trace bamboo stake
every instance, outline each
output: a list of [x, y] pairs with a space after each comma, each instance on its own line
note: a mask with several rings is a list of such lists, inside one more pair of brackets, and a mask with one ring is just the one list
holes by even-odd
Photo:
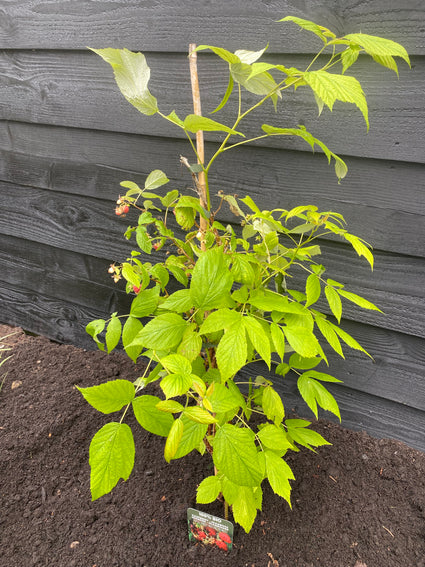
[[[195, 115], [202, 116], [200, 93], [197, 66], [197, 59], [196, 44], [189, 44], [189, 59], [192, 93], [194, 113]], [[197, 174], [197, 188], [201, 206], [208, 211], [205, 176], [205, 173], [202, 171]], [[204, 140], [203, 131], [198, 131], [196, 134], [196, 145], [198, 157], [198, 163], [203, 165], [205, 157], [204, 150]], [[207, 220], [200, 216], [201, 249], [205, 251], [205, 233], [207, 229]]]

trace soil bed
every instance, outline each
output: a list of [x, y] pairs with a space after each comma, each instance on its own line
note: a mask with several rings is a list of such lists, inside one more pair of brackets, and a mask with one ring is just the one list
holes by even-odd
[[[5, 341], [12, 345], [13, 358], [0, 369], [8, 373], [0, 394], [0, 567], [224, 567], [425, 567], [425, 455], [397, 441], [373, 439], [364, 433], [352, 432], [332, 423], [320, 420], [314, 428], [334, 445], [320, 448], [317, 454], [304, 450], [287, 459], [297, 478], [293, 485], [292, 508], [265, 487], [263, 508], [249, 536], [240, 528], [236, 528], [234, 550], [230, 553], [188, 543], [186, 511], [191, 506], [222, 517], [220, 504], [201, 506], [195, 504], [195, 487], [211, 470], [210, 462], [193, 453], [182, 460], [167, 464], [163, 458], [163, 440], [146, 432], [130, 418], [126, 421], [132, 426], [136, 443], [136, 464], [130, 479], [119, 484], [112, 493], [95, 502], [90, 502], [88, 450], [92, 435], [111, 418], [99, 414], [86, 403], [75, 387], [92, 385], [118, 377], [135, 380], [135, 366], [121, 353], [106, 354], [53, 343], [42, 337], [28, 337], [20, 331]], [[12, 330], [0, 325], [0, 337]]]

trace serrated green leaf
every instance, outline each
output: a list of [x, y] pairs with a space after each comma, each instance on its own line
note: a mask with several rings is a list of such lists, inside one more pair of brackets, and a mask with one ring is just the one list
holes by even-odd
[[222, 100], [219, 104], [211, 113], [212, 114], [213, 114], [217, 112], [223, 108], [226, 104], [232, 93], [234, 85], [234, 83], [232, 75], [230, 74], [227, 88]]
[[178, 402], [174, 400], [168, 399], [170, 400], [164, 400], [159, 402], [156, 406], [157, 409], [164, 412], [171, 413], [179, 413], [184, 411], [184, 406]]
[[351, 45], [345, 50], [341, 54], [342, 70], [342, 74], [357, 61], [360, 51], [359, 46], [355, 45]]
[[140, 425], [149, 432], [160, 436], [167, 437], [173, 422], [174, 421], [172, 415], [159, 410], [156, 406], [161, 401], [158, 397], [149, 395], [144, 395], [133, 400], [132, 405], [135, 416]]
[[279, 395], [271, 386], [268, 386], [263, 389], [262, 400], [262, 407], [264, 412], [268, 419], [269, 419], [275, 423], [275, 425], [279, 425], [282, 421], [284, 417], [285, 413], [284, 408], [281, 397]]
[[287, 340], [292, 349], [303, 357], [308, 358], [314, 357], [320, 353], [320, 346], [314, 334], [308, 329], [302, 326], [294, 326], [288, 327], [287, 325], [283, 330]]
[[186, 289], [176, 291], [163, 301], [159, 306], [159, 309], [173, 311], [177, 313], [183, 313], [187, 312], [191, 310], [193, 306], [190, 290]]
[[341, 300], [336, 290], [333, 287], [327, 286], [325, 288], [325, 294], [330, 308], [332, 312], [336, 319], [340, 322], [342, 314], [342, 305]]
[[219, 428], [214, 439], [213, 446], [213, 456], [214, 462], [218, 470], [222, 472], [231, 481], [240, 486], [256, 486], [260, 484], [263, 479], [264, 472], [258, 458], [258, 454], [252, 431], [229, 424], [226, 424]]
[[257, 435], [262, 445], [266, 447], [275, 451], [282, 451], [292, 447], [292, 445], [282, 428], [273, 424], [268, 424], [261, 428]]
[[311, 446], [316, 447], [326, 445], [332, 445], [327, 441], [318, 433], [308, 428], [310, 422], [303, 420], [295, 419], [290, 420], [286, 420], [285, 424], [288, 430], [288, 433], [293, 440], [297, 443], [310, 449], [311, 449]]
[[193, 271], [192, 276], [190, 289], [193, 303], [196, 307], [206, 310], [223, 307], [223, 301], [226, 295], [230, 295], [230, 291], [233, 283], [233, 279], [229, 270], [223, 250], [221, 247], [205, 250], [199, 258]]
[[367, 355], [372, 358], [370, 354], [350, 335], [342, 329], [336, 325], [329, 322], [332, 328], [335, 332], [350, 348], [361, 351]]
[[163, 367], [170, 373], [191, 374], [192, 370], [191, 362], [183, 356], [179, 354], [171, 354], [162, 358], [160, 361]]
[[217, 55], [224, 60], [229, 63], [236, 63], [240, 61], [238, 57], [233, 53], [223, 48], [207, 45], [198, 45], [195, 51], [198, 51], [208, 49], [212, 51]]
[[167, 399], [170, 398], [181, 395], [186, 394], [192, 385], [192, 378], [191, 374], [176, 374], [170, 374], [163, 378], [160, 383], [160, 386], [164, 393]]
[[233, 376], [245, 365], [247, 357], [247, 343], [246, 334], [244, 326], [239, 323], [235, 323], [226, 330], [219, 343], [216, 350], [216, 355], [217, 365], [223, 380], [230, 378]]
[[150, 254], [152, 250], [152, 243], [146, 229], [144, 225], [139, 225], [136, 229], [136, 240], [137, 244], [141, 250], [148, 254]]
[[199, 332], [203, 335], [214, 333], [223, 329], [227, 329], [233, 325], [242, 322], [242, 317], [240, 313], [227, 308], [223, 308], [216, 311], [211, 312], [201, 325]]
[[296, 353], [290, 356], [289, 363], [290, 367], [298, 369], [307, 370], [314, 368], [320, 363], [322, 359], [318, 357], [305, 358]]
[[225, 132], [229, 134], [245, 137], [245, 135], [225, 125], [208, 118], [200, 116], [193, 114], [189, 114], [184, 120], [184, 127], [186, 131], [190, 132], [195, 133], [199, 131], [214, 131]]
[[180, 418], [184, 426], [183, 432], [178, 449], [173, 458], [174, 459], [182, 458], [188, 454], [193, 450], [199, 447], [207, 432], [208, 425], [206, 424], [197, 422], [190, 419], [183, 414]]
[[257, 504], [252, 487], [240, 486], [238, 489], [236, 498], [233, 500], [232, 509], [234, 520], [243, 527], [246, 533], [249, 533], [255, 520], [257, 513]]
[[121, 322], [119, 318], [113, 316], [108, 324], [105, 336], [105, 340], [107, 348], [108, 354], [118, 345], [121, 335], [122, 326]]
[[118, 49], [108, 48], [104, 49], [90, 49], [100, 56], [113, 67], [116, 82], [121, 92], [127, 100], [141, 112], [146, 115], [153, 115], [158, 111], [157, 100], [148, 90], [148, 84], [150, 77], [150, 69], [146, 62], [145, 56], [141, 53], [134, 53], [126, 49]]
[[366, 99], [362, 88], [359, 82], [356, 78], [349, 76], [330, 73], [322, 70], [305, 72], [302, 76], [306, 82], [317, 95], [328, 107], [332, 111], [335, 101], [339, 100], [343, 102], [355, 104], [362, 113], [368, 129], [369, 128], [368, 113], [368, 109]]
[[105, 329], [106, 321], [102, 319], [98, 319], [94, 320], [87, 324], [86, 328], [86, 332], [91, 336], [96, 343], [99, 349], [103, 351], [104, 349], [104, 344], [97, 339], [98, 335]]
[[354, 34], [347, 34], [344, 38], [349, 40], [352, 43], [361, 47], [379, 63], [397, 72], [397, 66], [394, 70], [394, 66], [390, 60], [393, 56], [397, 56], [405, 60], [410, 67], [410, 62], [408, 54], [404, 47], [398, 43], [385, 38], [359, 33]]
[[307, 300], [305, 306], [307, 307], [317, 302], [320, 297], [321, 292], [321, 288], [320, 279], [314, 274], [310, 274], [306, 281], [306, 292]]
[[302, 28], [313, 33], [319, 37], [327, 44], [327, 38], [334, 38], [337, 36], [327, 28], [319, 25], [311, 21], [307, 20], [297, 17], [292, 16], [288, 16], [278, 21], [280, 22], [291, 21], [293, 22]]
[[90, 445], [90, 450], [89, 463], [91, 468], [90, 483], [91, 494], [93, 501], [110, 492], [116, 485], [121, 478], [125, 481], [128, 479], [134, 466], [135, 449], [133, 437], [130, 427], [126, 424], [113, 422], [105, 425], [94, 435]]
[[277, 91], [277, 85], [274, 79], [268, 72], [264, 72], [252, 75], [252, 66], [246, 63], [239, 62], [230, 65], [230, 69], [233, 79], [244, 87], [248, 91], [254, 94], [261, 96], [267, 95], [276, 89], [274, 96], [277, 98], [277, 96], [281, 97], [281, 93]]
[[291, 469], [285, 461], [274, 452], [270, 450], [265, 451], [266, 472], [272, 491], [285, 499], [292, 508], [290, 498], [291, 492], [291, 486], [288, 480], [294, 480], [295, 478]]
[[209, 424], [216, 423], [217, 419], [208, 411], [198, 406], [190, 406], [185, 408], [184, 415], [189, 419], [198, 423]]
[[256, 318], [250, 315], [243, 316], [243, 323], [248, 334], [250, 340], [254, 348], [259, 354], [270, 370], [271, 360], [271, 355], [270, 338], [261, 324]]
[[353, 247], [359, 256], [364, 256], [370, 265], [373, 271], [374, 260], [373, 255], [371, 251], [365, 243], [361, 241], [361, 239], [353, 235], [348, 233], [344, 233], [343, 236]]
[[129, 346], [137, 345], [141, 345], [146, 348], [162, 351], [166, 351], [177, 347], [181, 341], [186, 330], [188, 323], [179, 315], [175, 313], [166, 313], [157, 316], [146, 324]]
[[345, 358], [342, 349], [339, 339], [332, 327], [330, 323], [325, 319], [321, 317], [316, 317], [315, 321], [320, 331], [332, 348], [343, 358]]
[[341, 296], [361, 307], [365, 309], [374, 310], [378, 310], [376, 311], [383, 312], [379, 308], [369, 301], [362, 297], [356, 294], [342, 290], [337, 290], [340, 296]]
[[176, 453], [182, 437], [183, 436], [184, 426], [181, 418], [177, 418], [179, 419], [174, 420], [169, 433], [165, 444], [164, 453], [164, 458], [168, 463], [174, 457]]
[[247, 258], [246, 255], [238, 254], [232, 255], [232, 260], [231, 273], [233, 277], [235, 282], [248, 285], [253, 285], [255, 278], [255, 273], [252, 265]]
[[140, 275], [135, 272], [134, 266], [128, 263], [124, 263], [121, 272], [124, 279], [137, 287], [139, 287], [140, 283]]
[[133, 384], [127, 380], [121, 379], [117, 379], [95, 386], [84, 388], [77, 387], [87, 402], [94, 408], [102, 413], [107, 414], [121, 410], [126, 405], [132, 402], [135, 395], [135, 389]]
[[159, 294], [160, 288], [156, 285], [154, 288], [145, 289], [138, 293], [138, 294], [132, 302], [130, 310], [130, 315], [138, 318], [145, 317], [152, 314], [156, 309], [158, 305], [159, 299]]
[[241, 401], [238, 395], [223, 384], [218, 383], [214, 383], [209, 387], [207, 399], [211, 406], [213, 412], [218, 413], [225, 413], [241, 406]]
[[298, 380], [297, 385], [301, 395], [308, 406], [313, 411], [317, 420], [318, 416], [317, 404], [325, 410], [333, 413], [341, 420], [339, 408], [335, 399], [324, 386], [313, 378], [311, 378], [311, 371], [302, 374]]
[[200, 335], [196, 332], [190, 329], [188, 329], [183, 336], [182, 341], [177, 349], [177, 353], [183, 356], [191, 362], [195, 360], [198, 356], [202, 348], [202, 339]]
[[209, 476], [204, 479], [199, 485], [197, 491], [196, 502], [202, 504], [207, 504], [215, 501], [219, 495], [221, 491], [221, 487], [222, 483], [218, 476]]
[[148, 176], [145, 182], [144, 190], [151, 191], [164, 185], [169, 182], [169, 180], [164, 172], [157, 169], [152, 171]]
[[278, 324], [273, 321], [270, 326], [271, 335], [275, 349], [282, 361], [285, 353], [285, 341], [284, 334]]

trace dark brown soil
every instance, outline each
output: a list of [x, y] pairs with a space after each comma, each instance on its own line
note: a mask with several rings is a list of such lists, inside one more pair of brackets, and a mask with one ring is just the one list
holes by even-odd
[[[195, 486], [210, 472], [209, 460], [194, 453], [182, 460], [166, 464], [163, 458], [163, 440], [147, 433], [130, 419], [136, 439], [136, 464], [130, 479], [119, 484], [112, 493], [93, 503], [90, 499], [88, 453], [90, 440], [99, 427], [108, 421], [108, 417], [100, 415], [83, 400], [74, 385], [88, 386], [116, 377], [135, 379], [135, 366], [121, 353], [108, 355], [56, 344], [42, 337], [28, 337], [21, 332], [7, 340], [13, 345], [13, 358], [0, 369], [9, 371], [0, 394], [0, 567], [7, 567], [205, 567], [425, 567], [425, 455], [395, 441], [374, 439], [365, 434], [349, 431], [322, 420], [315, 426], [334, 446], [321, 448], [316, 455], [306, 450], [289, 458], [296, 477], [293, 487], [293, 510], [280, 498], [265, 490], [263, 510], [249, 535], [236, 528], [234, 550], [229, 553], [188, 543], [186, 513], [188, 507], [197, 507], [216, 515], [222, 516], [221, 505], [195, 506]], [[0, 325], [0, 337], [11, 329]]]

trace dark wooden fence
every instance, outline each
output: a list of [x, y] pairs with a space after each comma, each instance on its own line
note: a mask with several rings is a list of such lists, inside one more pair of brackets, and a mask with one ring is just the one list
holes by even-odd
[[[377, 268], [373, 272], [341, 243], [323, 242], [330, 274], [380, 306], [386, 316], [346, 308], [344, 326], [374, 355], [374, 362], [355, 352], [348, 353], [345, 362], [331, 356], [332, 371], [345, 381], [335, 391], [342, 408], [343, 424], [384, 437], [393, 436], [425, 451], [425, 221], [424, 151], [425, 113], [425, 7], [422, 1], [408, 0], [404, 2], [341, 0], [303, 2], [175, 0], [61, 1], [22, 0], [4, 2], [0, 9], [0, 231], [1, 237], [0, 320], [52, 338], [88, 348], [92, 346], [83, 329], [87, 322], [126, 305], [127, 299], [120, 286], [114, 286], [107, 272], [108, 264], [125, 258], [130, 248], [122, 237], [128, 221], [116, 217], [113, 210], [121, 179], [143, 180], [152, 168], [164, 169], [177, 189], [191, 182], [179, 165], [179, 155], [187, 152], [186, 142], [164, 122], [138, 114], [120, 95], [107, 65], [84, 47], [124, 47], [145, 52], [152, 71], [151, 88], [166, 112], [175, 108], [180, 116], [191, 112], [187, 51], [189, 42], [221, 45], [229, 49], [261, 49], [269, 41], [269, 60], [303, 67], [321, 43], [292, 24], [279, 24], [274, 21], [289, 14], [315, 20], [341, 34], [359, 31], [391, 38], [404, 44], [412, 58], [412, 69], [401, 63], [399, 77], [363, 58], [356, 64], [369, 102], [371, 128], [367, 135], [362, 115], [355, 109], [336, 105], [333, 114], [325, 111], [319, 120], [313, 97], [301, 90], [284, 102], [278, 121], [287, 127], [303, 124], [348, 162], [349, 174], [340, 187], [322, 155], [313, 155], [298, 141], [273, 139], [258, 147], [247, 147], [223, 160], [219, 189], [242, 194], [249, 191], [265, 207], [314, 203], [324, 209], [337, 210], [345, 215], [351, 231], [374, 244]], [[210, 111], [225, 91], [226, 81], [221, 62], [206, 54], [199, 57], [203, 110]], [[285, 378], [280, 388], [294, 408], [303, 413], [294, 383]], [[278, 123], [270, 107], [263, 122]], [[206, 151], [215, 148], [212, 134]], [[226, 122], [226, 110], [219, 119]]]

